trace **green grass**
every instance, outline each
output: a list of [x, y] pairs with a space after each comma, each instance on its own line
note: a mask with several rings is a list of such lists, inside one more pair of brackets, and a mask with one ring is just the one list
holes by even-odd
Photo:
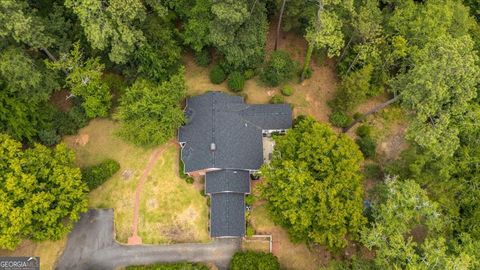
[[158, 264], [143, 266], [130, 266], [125, 269], [129, 270], [206, 270], [210, 269], [206, 265], [197, 263], [174, 263], [170, 264]]
[[[146, 180], [142, 191], [139, 218], [139, 233], [144, 243], [150, 244], [175, 242], [179, 241], [201, 242], [209, 240], [207, 229], [208, 224], [207, 217], [208, 208], [204, 199], [194, 188], [178, 176], [178, 149], [170, 144], [157, 162]], [[114, 159], [120, 163], [121, 168], [115, 175], [89, 194], [89, 206], [95, 208], [114, 208], [116, 237], [119, 242], [126, 242], [132, 231], [134, 196], [137, 185], [154, 149], [145, 149], [128, 144], [117, 137], [115, 133], [119, 125], [110, 120], [104, 119], [92, 120], [88, 126], [81, 130], [78, 134], [87, 134], [89, 138], [88, 143], [83, 146], [75, 144], [76, 136], [67, 136], [64, 140], [76, 153], [78, 166], [87, 166], [97, 164], [105, 159]], [[184, 217], [187, 212], [192, 218], [193, 222], [182, 222], [189, 224], [178, 230], [177, 226]], [[131, 178], [125, 179], [121, 174], [127, 170], [132, 172]]]

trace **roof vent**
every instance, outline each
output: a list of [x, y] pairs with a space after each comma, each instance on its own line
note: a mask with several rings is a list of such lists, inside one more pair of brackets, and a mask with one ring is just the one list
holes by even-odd
[[212, 142], [210, 146], [210, 150], [213, 151], [217, 150], [216, 149], [216, 144]]

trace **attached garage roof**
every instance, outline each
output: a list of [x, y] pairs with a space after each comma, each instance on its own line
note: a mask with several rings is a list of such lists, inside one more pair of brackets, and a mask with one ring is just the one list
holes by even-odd
[[211, 195], [211, 204], [210, 227], [210, 233], [212, 237], [243, 237], [245, 234], [245, 213], [244, 194], [240, 193], [217, 193]]
[[214, 171], [206, 173], [206, 179], [205, 177], [206, 184], [206, 188], [205, 193], [210, 194], [224, 192], [250, 193], [250, 176], [248, 171], [236, 170], [222, 170], [218, 171]]

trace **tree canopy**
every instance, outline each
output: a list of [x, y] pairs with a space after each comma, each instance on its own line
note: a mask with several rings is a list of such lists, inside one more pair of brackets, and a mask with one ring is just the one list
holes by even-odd
[[135, 144], [143, 146], [153, 146], [164, 143], [168, 140], [173, 137], [176, 131], [184, 121], [184, 115], [180, 105], [180, 100], [184, 97], [186, 90], [184, 79], [184, 72], [182, 68], [178, 74], [172, 76], [170, 79], [159, 84], [143, 79], [137, 79], [133, 85], [127, 89], [120, 102], [116, 118], [122, 121], [120, 136]]
[[72, 227], [72, 223], [79, 219], [79, 214], [87, 210], [86, 186], [81, 180], [80, 169], [74, 166], [74, 153], [61, 143], [53, 149], [37, 144], [32, 148], [22, 151], [21, 144], [5, 134], [0, 134], [0, 216], [2, 220], [0, 224], [0, 248], [14, 249], [24, 238], [36, 240], [57, 240], [64, 236]]
[[270, 211], [275, 220], [286, 227], [293, 239], [300, 240], [306, 240], [325, 245], [331, 249], [343, 248], [346, 244], [346, 237], [356, 238], [360, 229], [365, 224], [365, 219], [362, 214], [363, 204], [362, 176], [360, 172], [360, 164], [363, 160], [362, 155], [355, 143], [349, 138], [344, 135], [336, 135], [329, 126], [317, 122], [309, 117], [299, 120], [285, 136], [275, 137], [275, 152], [271, 163], [262, 167], [261, 171], [265, 181], [262, 187], [262, 195], [267, 199]]

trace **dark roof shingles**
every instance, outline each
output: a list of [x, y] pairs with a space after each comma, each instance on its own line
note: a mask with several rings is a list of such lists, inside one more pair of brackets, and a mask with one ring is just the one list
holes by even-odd
[[246, 193], [250, 193], [250, 175], [248, 171], [236, 170], [221, 170], [219, 171], [207, 172], [205, 177], [206, 185], [205, 192], [208, 194], [218, 193], [225, 192]]
[[245, 235], [245, 215], [244, 194], [238, 193], [218, 193], [211, 195], [211, 204], [210, 227], [210, 233], [212, 237], [223, 237], [227, 236], [234, 237], [241, 237]]

